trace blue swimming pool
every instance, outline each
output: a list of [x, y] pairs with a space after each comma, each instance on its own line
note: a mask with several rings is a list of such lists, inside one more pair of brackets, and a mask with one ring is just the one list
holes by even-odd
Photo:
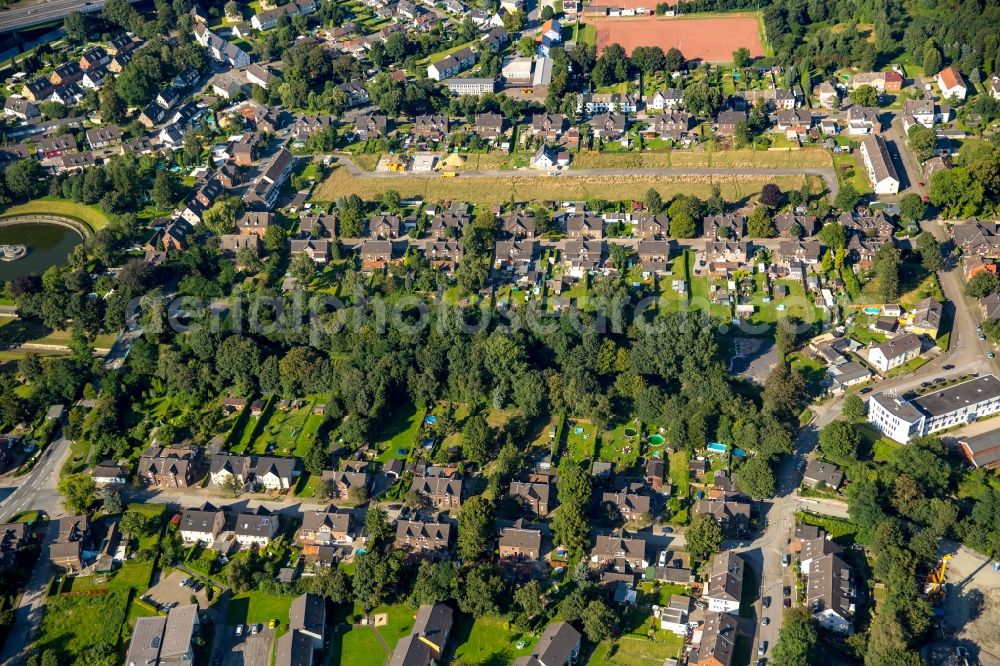
[[707, 450], [714, 452], [725, 453], [729, 448], [724, 444], [716, 442], [712, 442], [707, 445]]
[[424, 422], [427, 424], [432, 425], [436, 423], [437, 421], [437, 416], [433, 415], [429, 415], [425, 417]]
[[872, 315], [876, 315], [880, 313], [880, 308], [876, 307], [865, 307], [864, 310], [865, 314]]

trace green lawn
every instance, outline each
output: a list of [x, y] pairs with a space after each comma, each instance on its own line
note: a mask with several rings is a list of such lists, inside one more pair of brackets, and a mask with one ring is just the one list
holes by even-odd
[[374, 628], [367, 626], [353, 626], [345, 633], [339, 634], [340, 640], [335, 642], [330, 663], [335, 666], [383, 666], [387, 655], [376, 635]]
[[689, 462], [689, 457], [686, 451], [681, 450], [673, 453], [669, 455], [669, 472], [670, 480], [677, 490], [676, 494], [680, 497], [686, 497], [688, 491], [690, 475]]
[[49, 214], [70, 217], [82, 222], [94, 231], [101, 229], [108, 225], [111, 219], [98, 207], [75, 202], [60, 198], [50, 197], [44, 197], [21, 204], [9, 207], [3, 212], [3, 216], [38, 214]]
[[796, 522], [816, 526], [823, 528], [833, 539], [844, 537], [852, 537], [858, 529], [849, 521], [828, 516], [824, 516], [804, 511], [796, 512]]
[[278, 409], [278, 401], [272, 400], [258, 419], [249, 418], [239, 444], [242, 451], [259, 455], [296, 456], [302, 457], [306, 454], [320, 426], [323, 422], [323, 416], [312, 414], [315, 401], [311, 398], [304, 398], [305, 404], [302, 408], [285, 411]]
[[230, 599], [227, 611], [226, 623], [230, 625], [243, 624], [266, 623], [273, 619], [277, 619], [282, 626], [287, 627], [289, 619], [289, 608], [295, 596], [289, 595], [270, 595], [257, 590], [253, 590], [248, 592], [237, 594]]
[[409, 451], [415, 446], [415, 438], [422, 424], [424, 417], [424, 410], [417, 410], [415, 406], [408, 404], [395, 410], [391, 416], [388, 423], [381, 433], [377, 446], [379, 452], [378, 461], [385, 462], [396, 457], [406, 458], [407, 454], [400, 457], [396, 452], [402, 449]]
[[[55, 331], [50, 329], [39, 322], [13, 318], [5, 317], [0, 319], [0, 347], [29, 343], [67, 347], [72, 341], [72, 334], [69, 330]], [[109, 349], [115, 340], [115, 335], [100, 335], [95, 338], [94, 345], [95, 349]]]
[[[623, 471], [628, 470], [635, 466], [642, 449], [642, 426], [633, 422], [629, 421], [601, 434], [601, 440], [597, 458], [603, 461], [614, 463], [617, 469]], [[626, 437], [624, 431], [627, 427], [637, 432], [637, 435], [630, 438]]]
[[49, 597], [42, 621], [40, 634], [35, 644], [39, 651], [52, 649], [59, 653], [65, 663], [75, 663], [78, 656], [84, 651], [101, 643], [117, 645], [121, 628], [126, 620], [131, 591], [126, 589], [109, 589], [106, 594], [72, 596], [68, 594], [61, 594]]
[[607, 640], [603, 641], [597, 646], [588, 663], [592, 666], [660, 666], [666, 659], [679, 657], [684, 643], [683, 638], [667, 631], [655, 631], [653, 639], [625, 636], [613, 642]]
[[[508, 664], [518, 657], [529, 654], [537, 639], [531, 635], [508, 627], [507, 623], [496, 617], [488, 616], [475, 620], [464, 614], [460, 614], [451, 638], [457, 644], [454, 655], [454, 663], [460, 662], [469, 666], [484, 666], [496, 664]], [[524, 647], [518, 650], [517, 643], [524, 640]]]
[[572, 426], [568, 419], [565, 430], [566, 440], [564, 455], [571, 459], [579, 462], [593, 459], [596, 445], [596, 427], [588, 421], [580, 419], [572, 419]]

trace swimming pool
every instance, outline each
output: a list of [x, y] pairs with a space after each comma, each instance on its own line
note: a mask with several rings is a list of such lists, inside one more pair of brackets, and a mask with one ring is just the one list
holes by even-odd
[[665, 442], [665, 438], [661, 435], [657, 434], [653, 434], [648, 437], [647, 440], [648, 443], [653, 446], [660, 446]]
[[876, 307], [867, 307], [862, 310], [866, 313], [864, 314], [872, 315], [876, 315], [880, 313], [880, 308]]
[[712, 442], [707, 445], [707, 450], [714, 452], [725, 453], [729, 448], [724, 444], [716, 442]]
[[433, 415], [429, 415], [425, 417], [424, 422], [427, 424], [432, 425], [436, 423], [438, 419], [437, 420], [437, 416]]

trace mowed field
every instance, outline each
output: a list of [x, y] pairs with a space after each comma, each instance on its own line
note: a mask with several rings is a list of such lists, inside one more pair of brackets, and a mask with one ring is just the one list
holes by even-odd
[[762, 57], [765, 53], [760, 34], [760, 25], [758, 19], [751, 15], [666, 18], [655, 17], [589, 18], [585, 21], [594, 25], [597, 32], [596, 53], [601, 54], [605, 47], [614, 43], [621, 45], [630, 56], [635, 48], [641, 46], [660, 46], [664, 51], [674, 47], [678, 48], [688, 60], [698, 59], [710, 62], [730, 62], [734, 51], [742, 46], [748, 48], [752, 57]]
[[784, 190], [801, 188], [804, 176], [731, 176], [721, 177], [629, 175], [574, 176], [570, 173], [555, 177], [525, 175], [495, 176], [473, 176], [468, 174], [454, 178], [434, 177], [398, 177], [386, 176], [356, 177], [339, 167], [315, 190], [313, 201], [330, 202], [342, 196], [356, 194], [364, 199], [376, 199], [387, 190], [397, 190], [403, 199], [419, 198], [430, 203], [455, 200], [478, 204], [506, 203], [512, 200], [525, 202], [553, 200], [623, 199], [642, 200], [649, 189], [654, 188], [666, 199], [680, 193], [706, 198], [710, 196], [712, 182], [720, 184], [723, 198], [732, 201], [756, 195], [766, 183], [773, 182]]

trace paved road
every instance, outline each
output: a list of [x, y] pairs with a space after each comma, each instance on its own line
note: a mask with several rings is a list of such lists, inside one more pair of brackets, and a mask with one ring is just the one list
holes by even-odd
[[[560, 178], [607, 176], [661, 176], [665, 177], [704, 176], [791, 176], [810, 175], [822, 178], [826, 187], [831, 193], [831, 197], [836, 197], [839, 187], [835, 172], [832, 167], [828, 169], [810, 168], [797, 169], [733, 168], [675, 169], [668, 168], [654, 169], [571, 169], [557, 172]], [[348, 156], [337, 155], [338, 160], [351, 175], [362, 178], [442, 178], [441, 174], [436, 172], [374, 172], [361, 169]], [[546, 172], [538, 170], [499, 170], [461, 171], [461, 178], [492, 177], [509, 178], [519, 176], [532, 177], [542, 177]]]
[[[40, 3], [27, 3], [23, 6], [16, 4], [0, 13], [0, 33], [10, 32], [28, 27], [61, 20], [71, 13], [76, 12], [86, 13], [98, 11], [103, 8], [107, 0], [47, 0]], [[130, 3], [138, 0], [129, 0]]]
[[58, 535], [58, 518], [63, 515], [59, 494], [56, 489], [59, 471], [69, 454], [69, 441], [61, 436], [48, 449], [43, 461], [27, 476], [13, 480], [19, 484], [0, 506], [0, 521], [6, 521], [17, 512], [30, 509], [40, 509], [46, 511], [50, 518], [47, 533], [42, 543], [38, 560], [15, 610], [15, 620], [0, 655], [0, 664], [9, 665], [22, 663], [27, 656], [26, 648], [31, 645], [42, 619], [48, 584], [51, 575], [49, 561], [49, 545]]

